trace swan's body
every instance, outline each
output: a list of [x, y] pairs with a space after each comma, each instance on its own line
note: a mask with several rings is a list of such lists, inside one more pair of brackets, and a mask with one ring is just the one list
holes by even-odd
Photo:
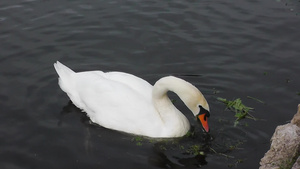
[[[205, 111], [205, 122], [208, 115], [209, 107], [206, 100], [198, 89], [189, 83], [181, 79], [171, 76], [162, 78], [156, 82], [154, 86], [140, 78], [130, 74], [119, 72], [109, 72], [105, 73], [101, 71], [89, 71], [76, 73], [58, 61], [54, 66], [59, 76], [59, 84], [62, 90], [67, 93], [72, 102], [79, 108], [86, 112], [92, 122], [96, 123], [104, 127], [129, 133], [153, 137], [180, 137], [186, 134], [190, 130], [190, 125], [187, 119], [171, 102], [167, 95], [167, 91], [171, 90], [179, 96], [196, 117], [202, 107]], [[203, 126], [207, 132], [208, 127]]]

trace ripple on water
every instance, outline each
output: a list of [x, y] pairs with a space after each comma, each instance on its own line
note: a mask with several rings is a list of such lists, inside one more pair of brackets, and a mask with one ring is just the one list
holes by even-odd
[[[135, 168], [165, 168], [169, 167], [188, 168], [202, 167], [223, 168], [238, 158], [247, 159], [237, 167], [258, 168], [259, 159], [268, 147], [269, 140], [276, 125], [285, 123], [293, 114], [299, 99], [297, 94], [299, 81], [297, 73], [299, 69], [298, 56], [300, 52], [298, 37], [299, 18], [288, 9], [298, 9], [299, 3], [290, 0], [286, 7], [282, 2], [269, 0], [263, 1], [224, 1], [220, 2], [204, 1], [120, 1], [116, 0], [87, 2], [83, 1], [39, 1], [29, 0], [18, 3], [13, 1], [3, 1], [0, 7], [1, 70], [0, 79], [1, 122], [0, 126], [1, 166], [31, 168], [33, 166], [55, 168], [122, 168], [135, 166]], [[177, 75], [189, 81], [201, 89], [209, 102], [212, 113], [210, 119], [212, 141], [203, 142], [201, 129], [184, 105], [178, 102], [177, 106], [183, 110], [196, 128], [196, 139], [179, 139], [178, 144], [173, 144], [174, 140], [165, 142], [154, 142], [144, 141], [140, 147], [132, 140], [135, 136], [128, 135], [90, 124], [89, 119], [78, 109], [70, 103], [68, 98], [59, 88], [53, 64], [58, 59], [76, 71], [101, 69], [107, 71], [115, 70], [133, 73], [153, 83], [162, 76]], [[223, 111], [225, 107], [215, 100], [216, 96], [231, 99], [241, 97], [248, 105], [255, 108], [253, 115], [266, 121], [255, 121], [246, 120], [236, 127], [232, 127], [235, 119], [232, 112]], [[206, 143], [219, 152], [236, 157], [233, 161], [211, 151], [205, 151], [206, 156], [197, 156], [189, 154], [178, 145], [188, 148], [196, 144]], [[261, 104], [245, 99], [249, 95], [258, 98], [267, 103]]]

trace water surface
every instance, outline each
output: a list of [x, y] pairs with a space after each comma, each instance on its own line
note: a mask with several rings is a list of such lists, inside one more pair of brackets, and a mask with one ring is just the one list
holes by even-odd
[[[285, 124], [290, 120], [295, 112], [300, 99], [299, 60], [300, 49], [299, 16], [299, 2], [267, 0], [262, 2], [248, 0], [236, 1], [161, 1], [151, 0], [147, 1], [117, 0], [107, 1], [55, 0], [34, 0], [12, 1], [5, 0], [0, 2], [0, 126], [0, 168], [185, 168], [258, 168], [260, 159], [269, 148], [269, 141], [277, 125]], [[160, 78], [167, 75], [175, 75], [189, 81], [201, 90], [210, 104], [211, 109], [210, 126], [212, 139], [207, 139], [192, 115], [179, 100], [175, 104], [188, 117], [195, 129], [195, 136], [181, 139], [157, 140], [138, 139], [134, 136], [106, 129], [90, 123], [85, 114], [75, 107], [57, 85], [57, 76], [52, 65], [57, 59], [77, 71], [89, 70], [124, 71], [141, 77], [153, 84]], [[217, 96], [229, 99], [241, 98], [244, 104], [255, 108], [253, 115], [262, 120], [256, 121], [245, 119], [236, 127], [232, 126], [235, 120], [234, 113], [224, 110], [225, 106], [216, 100]], [[189, 148], [194, 145], [201, 145], [212, 148], [223, 155], [216, 153], [207, 147], [204, 151], [205, 156], [189, 153]], [[265, 102], [265, 105], [247, 97], [255, 97]], [[229, 150], [230, 146], [237, 147]]]

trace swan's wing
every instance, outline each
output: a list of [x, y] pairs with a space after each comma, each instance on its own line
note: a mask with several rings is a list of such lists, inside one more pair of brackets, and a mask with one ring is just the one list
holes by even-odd
[[131, 88], [145, 97], [149, 97], [152, 98], [152, 90], [153, 86], [143, 79], [138, 77], [131, 74], [126, 73], [122, 72], [108, 72], [106, 73], [105, 74], [105, 78], [121, 83]]
[[[80, 100], [81, 109], [82, 109], [86, 112], [93, 122], [97, 123], [105, 127], [128, 132], [140, 133], [136, 131], [143, 126], [143, 130], [145, 130], [145, 126], [149, 126], [149, 130], [154, 125], [160, 125], [160, 118], [153, 105], [151, 100], [152, 86], [145, 81], [139, 82], [138, 79], [127, 74], [110, 73], [109, 75], [99, 71], [93, 71], [91, 72], [84, 72], [76, 73], [75, 79], [76, 89], [76, 94]], [[156, 122], [159, 124], [152, 124]]]

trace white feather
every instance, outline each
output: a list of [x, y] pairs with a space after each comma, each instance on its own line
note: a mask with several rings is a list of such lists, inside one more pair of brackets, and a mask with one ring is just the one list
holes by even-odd
[[[59, 76], [59, 84], [62, 90], [67, 93], [72, 102], [79, 108], [86, 112], [92, 121], [104, 127], [129, 133], [153, 137], [179, 137], [186, 134], [190, 127], [189, 123], [185, 116], [170, 102], [169, 97], [165, 98], [168, 87], [164, 93], [154, 91], [156, 87], [158, 91], [166, 87], [157, 82], [158, 86], [154, 87], [146, 81], [133, 75], [121, 72], [111, 72], [105, 73], [101, 71], [89, 71], [76, 73], [64, 65], [57, 61], [54, 65], [55, 69]], [[161, 82], [171, 83], [171, 90], [178, 94], [180, 98], [185, 98], [186, 105], [193, 111], [199, 111], [199, 109], [189, 107], [194, 103], [186, 92], [190, 91], [195, 92], [195, 87], [183, 80], [173, 77], [160, 79]], [[207, 104], [205, 99], [200, 92], [196, 88], [196, 99], [200, 99], [199, 102]], [[176, 91], [177, 86], [182, 91]], [[197, 102], [193, 106], [198, 107]], [[195, 116], [197, 112], [193, 112]]]

